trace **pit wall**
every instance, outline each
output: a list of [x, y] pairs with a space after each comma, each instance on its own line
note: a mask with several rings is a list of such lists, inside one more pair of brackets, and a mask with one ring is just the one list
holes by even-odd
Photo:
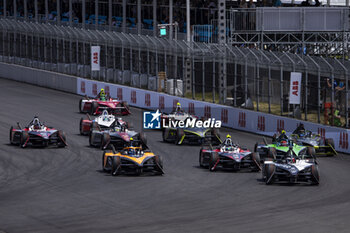
[[335, 143], [335, 149], [340, 152], [350, 153], [349, 142], [348, 136], [350, 132], [346, 129], [322, 125], [279, 116], [237, 108], [173, 96], [165, 94], [126, 86], [79, 78], [73, 76], [25, 67], [12, 64], [0, 63], [0, 67], [1, 77], [13, 80], [27, 83], [81, 95], [86, 95], [92, 97], [97, 95], [98, 91], [102, 88], [114, 98], [118, 98], [129, 103], [130, 106], [153, 110], [159, 109], [166, 112], [170, 111], [175, 107], [177, 102], [180, 102], [183, 108], [191, 113], [200, 117], [209, 117], [222, 120], [223, 126], [239, 130], [255, 133], [262, 135], [271, 136], [276, 132], [284, 129], [290, 134], [297, 126], [301, 121], [305, 126], [305, 128], [313, 132], [317, 132], [325, 138], [333, 138]]

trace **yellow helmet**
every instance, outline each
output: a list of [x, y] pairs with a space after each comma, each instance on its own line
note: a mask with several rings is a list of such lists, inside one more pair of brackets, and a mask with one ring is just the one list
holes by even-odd
[[284, 134], [287, 132], [284, 130], [282, 130], [281, 133]]
[[101, 93], [104, 93], [104, 89], [102, 87], [101, 89]]
[[231, 138], [231, 137], [228, 133], [226, 137], [227, 138]]
[[178, 101], [177, 106], [181, 106], [181, 105]]
[[133, 141], [133, 138], [131, 136], [130, 141]]

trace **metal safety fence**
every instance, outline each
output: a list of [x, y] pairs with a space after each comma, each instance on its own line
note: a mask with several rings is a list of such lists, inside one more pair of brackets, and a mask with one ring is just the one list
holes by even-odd
[[[288, 116], [320, 123], [348, 126], [349, 105], [348, 100], [349, 72], [350, 62], [316, 56], [308, 56], [283, 52], [274, 52], [262, 50], [255, 48], [245, 48], [233, 47], [226, 44], [213, 44], [180, 41], [140, 35], [128, 34], [112, 31], [94, 30], [40, 23], [21, 21], [10, 19], [0, 19], [0, 62], [10, 63], [98, 80], [132, 86], [205, 101], [230, 105], [280, 115]], [[302, 76], [301, 104], [296, 106], [292, 105], [288, 102], [291, 72], [301, 72]], [[101, 66], [100, 71], [91, 71], [91, 60], [90, 47], [98, 44], [101, 48], [100, 60]], [[336, 120], [340, 111], [340, 125]]]

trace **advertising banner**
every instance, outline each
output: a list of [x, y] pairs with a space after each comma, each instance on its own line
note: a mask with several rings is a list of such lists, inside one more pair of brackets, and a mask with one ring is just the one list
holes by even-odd
[[100, 71], [100, 46], [91, 46], [91, 71]]
[[289, 103], [290, 104], [300, 104], [301, 86], [301, 80], [302, 74], [298, 72], [291, 72], [290, 83]]

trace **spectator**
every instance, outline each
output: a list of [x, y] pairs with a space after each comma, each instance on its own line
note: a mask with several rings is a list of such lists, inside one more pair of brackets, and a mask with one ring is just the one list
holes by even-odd
[[[341, 104], [341, 102], [340, 104], [342, 98], [341, 97], [342, 92], [345, 88], [345, 84], [341, 81], [337, 81], [339, 80], [334, 79], [333, 86], [334, 96], [336, 104], [336, 107], [339, 108]], [[327, 80], [328, 89], [329, 87], [331, 91], [332, 89], [332, 84], [330, 79], [328, 77]]]
[[282, 4], [281, 0], [275, 0], [273, 4], [274, 7], [278, 7], [282, 6]]
[[249, 8], [256, 8], [256, 6], [254, 2], [252, 1], [254, 0], [250, 0], [249, 3]]
[[341, 118], [340, 113], [338, 109], [334, 109], [336, 110], [333, 110], [333, 112], [329, 113], [329, 124], [333, 126], [341, 127]]

